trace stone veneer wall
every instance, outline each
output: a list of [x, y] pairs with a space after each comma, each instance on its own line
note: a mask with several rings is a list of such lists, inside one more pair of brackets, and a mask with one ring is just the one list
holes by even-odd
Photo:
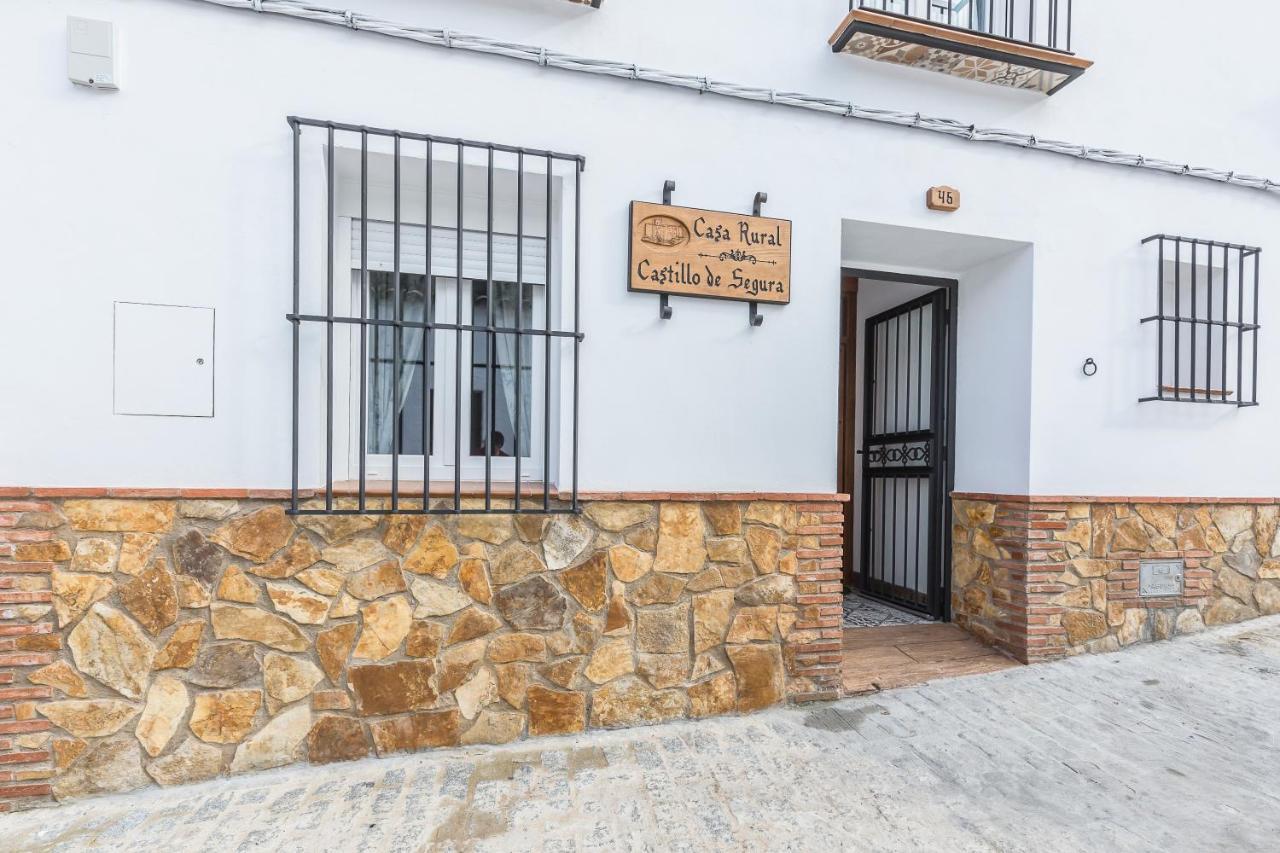
[[[1110, 652], [1134, 643], [1161, 639], [1280, 612], [1280, 501], [1125, 498], [1017, 497], [957, 494], [954, 498], [953, 620], [963, 628], [1025, 662], [1089, 652]], [[1185, 587], [1183, 596], [1142, 599], [1138, 592], [1141, 559], [1185, 559]]]
[[509, 742], [518, 738], [758, 710], [783, 701], [834, 697], [839, 685], [841, 503], [818, 496], [618, 496], [586, 504], [583, 515], [289, 516], [279, 495], [271, 493], [0, 489], [0, 812], [79, 796], [195, 781], [303, 761], [322, 763], [432, 747]]

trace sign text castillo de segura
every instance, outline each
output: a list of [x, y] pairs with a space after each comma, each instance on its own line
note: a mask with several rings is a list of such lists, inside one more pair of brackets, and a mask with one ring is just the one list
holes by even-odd
[[791, 222], [783, 220], [633, 201], [631, 206], [630, 273], [629, 290], [783, 304], [790, 302]]

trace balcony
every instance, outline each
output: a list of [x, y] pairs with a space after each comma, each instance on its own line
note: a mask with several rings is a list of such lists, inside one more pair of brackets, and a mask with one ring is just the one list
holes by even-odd
[[1072, 53], [1073, 0], [851, 0], [851, 9], [830, 40], [833, 52], [934, 71], [972, 80], [1052, 95], [1084, 73], [1093, 63]]

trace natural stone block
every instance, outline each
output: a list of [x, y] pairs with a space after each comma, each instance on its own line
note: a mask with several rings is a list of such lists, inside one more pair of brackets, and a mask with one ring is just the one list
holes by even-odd
[[733, 590], [718, 590], [695, 596], [693, 600], [693, 619], [694, 653], [700, 653], [720, 645], [723, 641], [731, 620], [735, 594]]
[[414, 615], [418, 618], [448, 616], [472, 605], [472, 598], [452, 586], [423, 578], [412, 581], [411, 592], [418, 605]]
[[781, 537], [777, 530], [756, 526], [749, 526], [746, 530], [745, 539], [751, 558], [760, 574], [769, 574], [777, 572], [779, 557], [781, 550]]
[[136, 574], [146, 565], [159, 542], [159, 537], [153, 534], [139, 533], [125, 533], [122, 537], [122, 541], [119, 559], [117, 565], [117, 571], [130, 575]]
[[323, 715], [316, 718], [308, 735], [308, 760], [314, 764], [326, 764], [335, 762], [356, 760], [367, 757], [370, 751], [368, 739], [361, 721], [352, 718], [332, 715]]
[[267, 695], [268, 711], [273, 714], [281, 707], [294, 703], [310, 695], [313, 689], [323, 680], [324, 676], [320, 669], [309, 661], [269, 652], [263, 661], [264, 687]]
[[349, 678], [356, 700], [357, 712], [362, 716], [387, 715], [428, 708], [437, 700], [437, 694], [430, 681], [436, 670], [432, 661], [416, 660], [380, 665], [354, 666], [350, 668]]
[[634, 622], [630, 608], [625, 599], [625, 589], [621, 583], [615, 581], [613, 592], [610, 598], [605, 620], [604, 635], [629, 635]]
[[1101, 613], [1091, 610], [1073, 610], [1062, 614], [1062, 625], [1066, 629], [1069, 642], [1073, 645], [1080, 644], [1108, 634], [1108, 621]]
[[547, 664], [539, 668], [540, 674], [550, 683], [564, 689], [573, 689], [580, 675], [586, 662], [585, 656], [575, 655]]
[[247, 604], [257, 604], [261, 593], [258, 586], [254, 583], [237, 566], [231, 566], [226, 571], [217, 589], [217, 598], [224, 600]]
[[419, 575], [431, 575], [438, 578], [445, 578], [459, 559], [459, 552], [439, 525], [433, 525], [425, 532], [416, 548], [405, 559], [403, 565], [404, 569]]
[[185, 685], [177, 679], [170, 676], [159, 676], [148, 690], [145, 705], [135, 730], [135, 735], [149, 756], [153, 758], [162, 753], [178, 730], [189, 704], [189, 696]]
[[784, 697], [783, 680], [783, 663], [780, 649], [776, 646], [756, 645], [726, 646], [735, 676], [738, 692], [736, 706], [740, 713], [756, 711], [778, 703]]
[[688, 654], [690, 646], [689, 611], [689, 602], [684, 602], [673, 607], [657, 610], [644, 610], [636, 612], [636, 647], [639, 651], [653, 653], [681, 653]]
[[1272, 615], [1280, 613], [1280, 588], [1273, 584], [1261, 582], [1254, 587], [1254, 598], [1260, 613], [1264, 615]]
[[556, 630], [563, 626], [568, 603], [563, 594], [541, 575], [535, 575], [517, 583], [502, 588], [494, 595], [493, 604], [512, 627], [521, 630]]
[[1204, 630], [1205, 624], [1203, 619], [1199, 611], [1195, 609], [1187, 609], [1179, 613], [1176, 623], [1176, 632], [1178, 635], [1198, 633]]
[[186, 500], [178, 502], [178, 512], [181, 517], [205, 520], [222, 520], [235, 514], [239, 508], [238, 502], [234, 501], [204, 500]]
[[499, 629], [502, 625], [501, 621], [494, 616], [477, 607], [471, 607], [459, 614], [449, 632], [446, 645], [452, 645], [485, 636]]
[[578, 515], [558, 515], [551, 522], [543, 541], [543, 549], [547, 567], [552, 571], [557, 571], [572, 565], [582, 556], [594, 537], [594, 532], [589, 524]]
[[[225, 560], [225, 552], [216, 545], [210, 542], [196, 529], [191, 529], [181, 535], [172, 545], [172, 553], [175, 567], [178, 572], [198, 580], [207, 586], [212, 586], [216, 581]], [[133, 573], [141, 570], [140, 566]]]
[[778, 610], [777, 606], [766, 606], [762, 607], [744, 607], [736, 614], [730, 627], [726, 643], [739, 644], [755, 641], [771, 641], [775, 639]]
[[77, 669], [129, 698], [141, 700], [149, 678], [156, 652], [155, 648], [142, 630], [124, 614], [102, 603], [97, 603], [68, 636], [68, 644]]
[[660, 506], [657, 549], [654, 565], [656, 571], [683, 574], [695, 574], [703, 569], [707, 556], [705, 544], [705, 530], [701, 512], [697, 504], [687, 503], [665, 503]]
[[208, 607], [211, 601], [210, 590], [195, 579], [184, 575], [179, 575], [175, 578], [179, 605], [183, 609], [202, 609]]
[[317, 655], [321, 665], [332, 684], [337, 685], [342, 683], [341, 677], [354, 644], [358, 626], [354, 623], [344, 623], [317, 634], [315, 644]]
[[378, 564], [391, 558], [390, 552], [378, 541], [367, 539], [357, 539], [351, 541], [326, 547], [321, 552], [321, 560], [332, 565], [339, 571], [345, 574], [350, 574]]
[[694, 680], [699, 680], [710, 674], [727, 669], [729, 665], [722, 650], [716, 650], [698, 654], [695, 660], [693, 671], [690, 677]]
[[215, 530], [210, 539], [235, 554], [258, 563], [266, 562], [274, 553], [286, 545], [294, 532], [294, 525], [281, 506], [270, 506], [226, 523]]
[[119, 553], [115, 542], [109, 539], [102, 538], [86, 537], [79, 540], [76, 545], [71, 564], [71, 569], [78, 572], [113, 573]]
[[60, 738], [52, 741], [51, 745], [54, 769], [60, 773], [82, 756], [88, 747], [88, 743], [78, 738], [72, 738], [66, 739]]
[[393, 515], [388, 521], [387, 528], [382, 539], [384, 545], [395, 553], [403, 556], [408, 553], [417, 541], [428, 522], [428, 517], [421, 515]]
[[[376, 528], [380, 520], [378, 516], [370, 515], [308, 515], [299, 517], [298, 524], [317, 534], [327, 543], [333, 544], [341, 542], [361, 533]], [[334, 506], [339, 509], [357, 509], [359, 505], [356, 499], [340, 499]]]
[[[341, 591], [345, 582], [344, 576], [336, 570], [315, 566], [299, 572], [295, 577], [297, 581], [312, 591], [326, 597], [333, 597]], [[355, 600], [348, 595], [347, 600]]]
[[484, 561], [480, 559], [470, 558], [462, 561], [459, 568], [459, 582], [463, 589], [473, 600], [486, 605], [491, 602], [492, 590], [486, 570]]
[[511, 515], [486, 514], [460, 515], [455, 525], [459, 535], [497, 545], [503, 544], [515, 535]]
[[726, 714], [734, 712], [736, 701], [736, 685], [734, 675], [730, 672], [723, 672], [703, 682], [692, 686], [688, 689], [690, 704], [690, 717], [701, 718]]
[[370, 660], [380, 660], [395, 652], [408, 634], [412, 623], [412, 608], [404, 595], [374, 602], [361, 608], [361, 614], [363, 626], [353, 657]]
[[310, 568], [321, 559], [321, 553], [307, 536], [303, 535], [297, 537], [289, 546], [274, 559], [261, 565], [250, 565], [249, 571], [262, 577], [274, 580], [282, 580], [290, 578]]
[[107, 598], [115, 586], [110, 578], [92, 574], [76, 574], [55, 570], [51, 577], [51, 594], [54, 610], [60, 627], [65, 627], [75, 621], [97, 602]]
[[723, 562], [739, 564], [745, 564], [750, 558], [748, 547], [745, 540], [737, 537], [711, 539], [707, 541], [708, 559], [714, 562]]
[[592, 724], [604, 728], [664, 722], [684, 716], [687, 700], [683, 692], [676, 690], [652, 690], [635, 678], [627, 678], [596, 689], [592, 694]]
[[115, 734], [140, 712], [137, 704], [114, 699], [90, 699], [86, 700], [67, 700], [43, 703], [38, 706], [38, 712], [58, 727], [77, 737], [86, 738], [102, 737]]
[[229, 604], [215, 603], [210, 606], [210, 616], [215, 637], [219, 639], [242, 639], [264, 644], [280, 651], [299, 652], [306, 650], [311, 646], [307, 636], [294, 624], [281, 617], [253, 607], [245, 607]]
[[329, 619], [333, 620], [346, 618], [354, 616], [359, 612], [359, 601], [343, 592], [333, 602], [329, 611]]
[[494, 584], [500, 586], [516, 583], [532, 575], [538, 574], [546, 571], [546, 566], [533, 550], [523, 545], [517, 544], [504, 549], [498, 556], [491, 569], [491, 577]]
[[444, 643], [445, 627], [436, 623], [421, 621], [415, 621], [411, 627], [409, 634], [406, 639], [406, 656], [416, 658], [434, 658], [439, 652]]
[[577, 733], [585, 730], [586, 720], [586, 696], [580, 693], [555, 690], [534, 684], [527, 688], [527, 700], [529, 715], [529, 733], [534, 736]]
[[592, 655], [584, 671], [585, 676], [596, 684], [602, 684], [626, 674], [634, 672], [635, 668], [631, 646], [626, 640], [609, 640], [598, 645]]
[[588, 504], [584, 510], [587, 517], [602, 529], [617, 532], [636, 525], [649, 522], [653, 516], [653, 510], [650, 504], [642, 502], [603, 502]]
[[651, 571], [654, 559], [653, 555], [627, 545], [616, 545], [609, 550], [609, 557], [614, 575], [619, 581], [630, 583], [640, 579]]
[[742, 519], [742, 510], [740, 504], [723, 502], [721, 503], [708, 503], [704, 505], [703, 509], [715, 535], [720, 536], [735, 535], [741, 533]]
[[660, 573], [651, 573], [631, 587], [628, 596], [631, 602], [638, 606], [648, 606], [656, 604], [670, 604], [679, 601], [688, 583], [687, 579], [679, 576]]
[[525, 719], [522, 713], [486, 710], [481, 712], [477, 720], [461, 737], [461, 745], [472, 745], [487, 744], [498, 745], [510, 743], [520, 738], [523, 732]]
[[514, 517], [514, 522], [518, 535], [523, 541], [533, 543], [541, 542], [551, 519], [544, 515], [520, 514]]
[[775, 574], [758, 578], [738, 588], [734, 598], [740, 605], [751, 606], [779, 605], [794, 602], [796, 593], [794, 578], [779, 574]]
[[1241, 603], [1231, 598], [1222, 597], [1214, 600], [1203, 615], [1204, 623], [1209, 626], [1223, 625], [1257, 618], [1258, 612], [1251, 607]]
[[196, 695], [189, 725], [191, 732], [207, 743], [225, 744], [238, 743], [252, 730], [254, 719], [262, 703], [262, 694], [256, 690], [227, 690]]
[[62, 511], [71, 526], [77, 530], [100, 532], [120, 532], [125, 531], [149, 533], [158, 533], [168, 530], [174, 518], [175, 506], [171, 501], [153, 501], [114, 499], [90, 499], [86, 500], [67, 500], [63, 502]]
[[690, 675], [690, 658], [684, 654], [640, 654], [637, 659], [636, 671], [655, 689], [664, 689], [679, 686], [688, 680]]
[[506, 633], [493, 638], [488, 645], [487, 653], [489, 660], [498, 663], [508, 663], [518, 661], [528, 661], [537, 662], [546, 660], [548, 652], [545, 638], [541, 635], [525, 633]]
[[146, 771], [157, 783], [165, 786], [201, 782], [215, 778], [223, 772], [226, 764], [222, 749], [217, 746], [206, 744], [195, 738], [188, 738], [178, 748], [168, 755], [158, 758], [147, 765]]
[[27, 677], [28, 683], [53, 687], [71, 697], [82, 698], [88, 695], [86, 683], [82, 677], [64, 660], [58, 660], [50, 664], [30, 672]]
[[122, 735], [111, 739], [101, 741], [88, 748], [85, 754], [54, 780], [52, 786], [54, 797], [61, 802], [88, 796], [130, 791], [147, 786], [150, 780], [142, 770], [140, 747], [132, 735]]
[[349, 710], [352, 706], [351, 697], [343, 690], [330, 689], [313, 692], [311, 696], [311, 703], [312, 709], [317, 711], [332, 710]]
[[187, 680], [199, 686], [214, 688], [226, 688], [235, 686], [257, 676], [260, 668], [255, 655], [253, 643], [234, 641], [206, 646], [200, 651], [197, 661], [187, 675]]
[[514, 708], [520, 709], [524, 707], [531, 676], [531, 668], [526, 663], [496, 664], [495, 673], [497, 678], [499, 695], [501, 699]]
[[176, 622], [178, 613], [178, 598], [175, 582], [163, 558], [158, 558], [120, 587], [119, 592], [122, 605], [153, 635]]
[[392, 720], [372, 721], [369, 726], [377, 753], [381, 756], [396, 752], [414, 751], [419, 749], [455, 746], [459, 744], [461, 724], [460, 714], [456, 708], [443, 710], [422, 712]]
[[463, 717], [469, 720], [475, 719], [480, 710], [498, 700], [497, 683], [493, 672], [487, 667], [481, 667], [472, 677], [455, 689], [454, 693], [459, 711]]
[[655, 527], [645, 527], [629, 530], [624, 536], [624, 542], [644, 552], [653, 553], [656, 549], [658, 534]]
[[603, 552], [598, 552], [580, 565], [561, 571], [559, 577], [561, 584], [578, 602], [586, 610], [596, 611], [603, 609], [606, 603], [607, 584], [607, 555]]
[[293, 762], [302, 743], [312, 728], [312, 715], [309, 706], [301, 705], [283, 712], [269, 721], [263, 728], [241, 744], [237, 749], [230, 768], [233, 773], [274, 768]]
[[299, 624], [310, 625], [324, 624], [330, 609], [330, 601], [325, 597], [281, 583], [267, 583], [267, 592], [274, 608]]
[[726, 586], [720, 566], [711, 566], [692, 578], [688, 583], [686, 589], [690, 592], [703, 592]]
[[437, 680], [437, 689], [441, 695], [453, 690], [474, 674], [485, 653], [487, 640], [481, 638], [446, 649], [441, 658], [441, 670]]

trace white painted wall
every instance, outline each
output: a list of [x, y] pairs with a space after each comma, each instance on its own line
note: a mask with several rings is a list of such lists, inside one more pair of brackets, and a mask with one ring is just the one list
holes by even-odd
[[[848, 222], [869, 222], [939, 234], [928, 269], [961, 276], [977, 263], [948, 234], [1034, 247], [1034, 328], [992, 332], [1001, 371], [1027, 369], [1031, 385], [1029, 490], [1177, 494], [1274, 494], [1280, 487], [1280, 459], [1264, 451], [1280, 425], [1280, 405], [1267, 405], [1280, 374], [1264, 334], [1263, 407], [1243, 412], [1134, 404], [1146, 389], [1136, 363], [1151, 269], [1137, 242], [1157, 230], [1268, 246], [1280, 223], [1280, 200], [1275, 195], [712, 97], [626, 81], [583, 76], [182, 0], [55, 0], [12, 7], [0, 43], [10, 75], [0, 167], [0, 229], [9, 247], [0, 325], [1, 397], [10, 413], [0, 421], [0, 482], [51, 485], [279, 487], [289, 478], [290, 147], [285, 115], [296, 114], [584, 153], [582, 487], [590, 489], [834, 489], [839, 264], [876, 254], [848, 244]], [[557, 0], [358, 0], [359, 11], [785, 89], [791, 88], [1247, 171], [1280, 173], [1275, 98], [1267, 59], [1280, 8], [1257, 0], [1208, 23], [1194, 2], [1078, 0], [1078, 49], [1099, 65], [1052, 99], [831, 55], [824, 44], [846, 7], [844, 0], [779, 5], [775, 0], [609, 0], [596, 12]], [[627, 201], [657, 198], [666, 178], [678, 181], [677, 203], [746, 211], [757, 189], [770, 192], [768, 213], [794, 220], [794, 303], [764, 310], [765, 326], [749, 330], [743, 305], [676, 299], [674, 320], [658, 321], [656, 299], [625, 292]], [[217, 308], [217, 418], [124, 418], [111, 415], [111, 304], [118, 299]], [[119, 26], [123, 89], [109, 94], [74, 88], [65, 77], [64, 28], [67, 14], [111, 19]], [[993, 413], [967, 427], [974, 436], [1022, 430], [1002, 385], [981, 374]], [[971, 490], [1017, 485], [1019, 465], [977, 456], [956, 485]], [[944, 181], [963, 189], [965, 207], [950, 217], [924, 210], [924, 188]], [[1079, 381], [1078, 366], [1089, 355], [1104, 369], [1091, 383]], [[1214, 104], [1213, 120], [1187, 120], [1196, 105]], [[1263, 325], [1277, 319], [1264, 292]]]

